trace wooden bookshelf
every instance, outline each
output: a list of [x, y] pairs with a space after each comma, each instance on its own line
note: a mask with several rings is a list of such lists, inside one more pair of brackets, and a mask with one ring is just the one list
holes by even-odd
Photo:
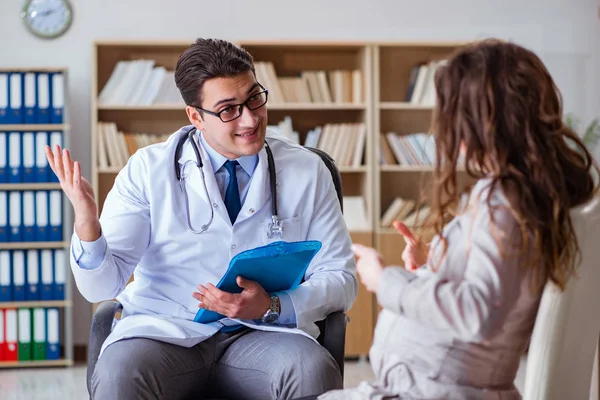
[[[330, 103], [297, 103], [288, 101], [289, 96], [284, 92], [284, 102], [274, 102], [269, 105], [269, 122], [273, 123], [281, 120], [287, 116], [291, 117], [294, 129], [300, 133], [300, 143], [304, 144], [309, 131], [315, 127], [327, 124], [341, 124], [347, 122], [361, 122], [365, 124], [366, 133], [364, 156], [361, 166], [350, 167], [341, 165], [340, 159], [336, 159], [335, 153], [324, 148], [335, 159], [342, 176], [344, 196], [363, 197], [367, 221], [365, 228], [351, 228], [352, 241], [373, 247], [373, 203], [372, 136], [371, 123], [373, 111], [372, 94], [372, 47], [365, 43], [311, 42], [242, 42], [238, 44], [248, 50], [252, 55], [256, 63], [270, 62], [277, 77], [280, 81], [286, 79], [301, 79], [307, 71], [325, 71], [332, 96]], [[353, 307], [348, 313], [350, 320], [347, 330], [346, 341], [346, 354], [349, 358], [368, 354], [372, 342], [374, 326], [374, 296], [360, 284], [358, 296]], [[332, 71], [349, 71], [360, 70], [362, 95], [355, 99], [335, 97]], [[347, 219], [355, 212], [347, 207], [343, 210]], [[347, 132], [338, 132], [338, 140], [344, 140], [342, 134]]]
[[[22, 361], [0, 361], [0, 368], [46, 367], [69, 366], [73, 365], [73, 352], [72, 277], [69, 264], [69, 252], [73, 221], [71, 211], [71, 205], [66, 195], [62, 193], [61, 204], [62, 222], [62, 241], [6, 242], [0, 242], [0, 251], [10, 253], [12, 258], [15, 252], [22, 253], [33, 251], [63, 250], [65, 255], [65, 264], [64, 300], [56, 300], [14, 301], [0, 302], [0, 310], [43, 308], [54, 308], [58, 309], [59, 320], [60, 360]], [[70, 149], [72, 143], [69, 120], [70, 116], [69, 85], [69, 72], [67, 68], [37, 67], [2, 67], [0, 72], [37, 73], [63, 73], [62, 88], [64, 97], [62, 123], [0, 124], [0, 132], [61, 132], [62, 146]], [[39, 191], [62, 191], [59, 182], [21, 183], [0, 183], [0, 191], [10, 192]], [[26, 154], [31, 151], [35, 155], [36, 148], [30, 148], [23, 143], [21, 148], [23, 160]], [[38, 278], [41, 286], [41, 265]], [[12, 276], [13, 272], [11, 260], [9, 270]], [[34, 101], [37, 108], [38, 102], [36, 93]], [[54, 100], [50, 92], [50, 106]], [[22, 210], [21, 224], [24, 218], [24, 211]], [[27, 264], [24, 273], [29, 273]], [[59, 86], [52, 86], [53, 90], [57, 90]], [[22, 101], [26, 95], [22, 93]], [[31, 332], [33, 342], [33, 330]]]
[[[373, 171], [371, 122], [373, 117], [372, 86], [372, 47], [365, 43], [317, 43], [243, 42], [237, 44], [249, 50], [256, 62], [271, 62], [278, 77], [293, 77], [305, 71], [324, 71], [334, 77], [333, 71], [352, 71], [354, 82], [360, 77], [360, 85], [356, 85], [356, 94], [352, 99], [344, 86], [343, 98], [338, 83], [336, 97], [332, 92], [330, 101], [315, 98], [292, 101], [278, 101], [273, 95], [274, 88], [261, 81], [269, 90], [269, 125], [276, 125], [287, 117], [291, 117], [294, 130], [298, 132], [300, 143], [304, 143], [309, 131], [318, 126], [329, 124], [364, 123], [364, 148], [360, 155], [359, 163], [338, 163], [342, 178], [345, 196], [363, 197], [364, 201], [366, 224], [351, 231], [353, 240], [368, 245], [373, 245]], [[155, 65], [174, 71], [178, 57], [192, 42], [110, 42], [94, 43], [91, 108], [92, 154], [92, 183], [96, 194], [100, 212], [121, 166], [117, 165], [100, 165], [98, 155], [99, 133], [98, 122], [110, 122], [115, 124], [119, 131], [160, 135], [171, 133], [183, 126], [189, 124], [181, 101], [146, 104], [130, 104], [101, 98], [102, 91], [120, 61], [144, 59], [155, 60]], [[347, 340], [347, 354], [351, 356], [366, 355], [372, 342], [374, 297], [362, 287], [359, 296], [351, 312]], [[348, 82], [349, 73], [345, 72], [344, 83]]]
[[[423, 194], [427, 203], [433, 168], [433, 163], [428, 163], [425, 144], [416, 155], [419, 160], [416, 164], [401, 162], [386, 164], [380, 163], [380, 156], [383, 152], [382, 141], [388, 140], [386, 133], [392, 132], [398, 135], [406, 145], [410, 134], [429, 133], [435, 100], [435, 90], [433, 86], [433, 76], [425, 78], [422, 89], [418, 90], [418, 71], [414, 69], [420, 65], [428, 66], [431, 74], [435, 69], [430, 66], [437, 61], [445, 59], [463, 43], [444, 43], [384, 42], [374, 44], [374, 112], [373, 131], [377, 133], [374, 146], [377, 160], [373, 163], [374, 173], [375, 212], [376, 217], [375, 232], [375, 243], [387, 264], [402, 265], [401, 255], [405, 246], [403, 238], [391, 227], [382, 226], [382, 216], [397, 197], [418, 202]], [[433, 142], [431, 135], [427, 140]]]

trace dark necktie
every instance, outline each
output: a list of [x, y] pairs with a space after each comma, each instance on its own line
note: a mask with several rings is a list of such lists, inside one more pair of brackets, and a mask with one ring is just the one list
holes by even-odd
[[232, 224], [233, 224], [237, 217], [241, 209], [241, 204], [236, 172], [237, 161], [228, 161], [224, 165], [229, 174], [229, 182], [226, 191], [224, 201], [226, 207]]

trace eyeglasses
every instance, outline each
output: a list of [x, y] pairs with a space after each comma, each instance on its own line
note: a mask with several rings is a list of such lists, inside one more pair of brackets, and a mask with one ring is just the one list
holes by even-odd
[[244, 103], [228, 106], [219, 112], [215, 112], [191, 105], [198, 110], [220, 118], [223, 123], [232, 121], [238, 118], [242, 115], [243, 109], [245, 107], [252, 111], [256, 110], [262, 107], [267, 103], [268, 97], [268, 90], [259, 84], [259, 86], [264, 90], [249, 97]]

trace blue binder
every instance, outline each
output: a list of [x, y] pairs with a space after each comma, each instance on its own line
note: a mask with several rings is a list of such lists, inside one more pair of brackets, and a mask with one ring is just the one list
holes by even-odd
[[37, 91], [36, 72], [27, 72], [23, 74], [22, 91], [23, 97], [24, 111], [23, 122], [26, 124], [35, 124], [37, 121]]
[[[268, 245], [245, 251], [233, 257], [225, 274], [217, 285], [219, 289], [231, 293], [239, 293], [243, 290], [236, 283], [237, 276], [241, 276], [246, 279], [256, 281], [269, 293], [292, 289], [299, 286], [310, 263], [322, 246], [321, 242], [317, 241], [283, 242], [279, 241]], [[193, 321], [201, 323], [210, 323], [226, 317], [221, 314], [200, 308]]]
[[0, 132], [0, 183], [7, 183], [9, 180], [9, 175], [8, 142], [8, 136], [7, 132]]
[[5, 72], [0, 72], [0, 124], [10, 124], [9, 109], [10, 98], [9, 85], [9, 73]]
[[18, 72], [11, 72], [9, 75], [8, 85], [9, 97], [8, 118], [6, 123], [13, 124], [22, 124], [24, 120], [22, 110], [24, 108], [23, 103], [22, 83], [23, 79], [22, 73]]
[[12, 267], [11, 269], [10, 250], [0, 250], [0, 302], [7, 302], [11, 301], [12, 294], [11, 273]]
[[7, 191], [0, 190], [0, 243], [9, 241], [9, 228], [10, 230], [9, 221], [9, 196]]
[[23, 250], [14, 250], [11, 255], [12, 275], [12, 301], [25, 301], [26, 297], [26, 271], [25, 254]]
[[53, 124], [63, 124], [64, 98], [64, 77], [62, 72], [56, 72], [50, 74], [50, 79], [51, 107], [51, 111], [50, 122]]

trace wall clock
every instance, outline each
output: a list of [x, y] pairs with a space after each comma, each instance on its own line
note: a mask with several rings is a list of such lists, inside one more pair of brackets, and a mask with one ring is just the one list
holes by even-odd
[[47, 39], [59, 37], [67, 31], [71, 24], [72, 20], [72, 7], [68, 0], [27, 0], [22, 12], [21, 16], [27, 28], [36, 36]]

